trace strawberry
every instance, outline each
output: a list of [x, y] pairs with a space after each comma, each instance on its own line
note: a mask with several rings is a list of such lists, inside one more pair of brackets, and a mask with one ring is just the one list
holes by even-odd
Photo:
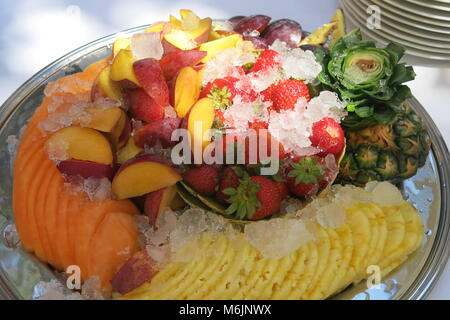
[[275, 85], [271, 85], [266, 89], [261, 92], [261, 94], [263, 98], [263, 102], [272, 102], [272, 98], [273, 90], [275, 87]]
[[310, 95], [309, 90], [306, 84], [300, 80], [292, 79], [282, 81], [275, 85], [272, 91], [272, 100], [276, 111], [289, 110], [293, 110], [299, 98], [304, 97], [308, 101], [310, 101]]
[[[243, 160], [245, 164], [255, 163], [253, 154], [255, 153], [254, 149], [256, 149], [256, 163], [269, 160], [271, 158], [277, 157], [279, 159], [285, 159], [285, 151], [283, 145], [276, 140], [269, 132], [268, 130], [264, 128], [265, 124], [264, 122], [251, 123], [252, 127], [251, 128], [257, 131], [256, 140], [250, 136], [244, 137], [245, 149], [245, 157]], [[274, 144], [274, 148], [272, 148], [272, 143]], [[279, 149], [277, 151], [275, 146]]]
[[234, 189], [238, 187], [240, 183], [239, 182], [240, 178], [247, 174], [241, 167], [235, 166], [228, 166], [223, 170], [222, 176], [220, 180], [219, 187], [216, 197], [219, 201], [226, 203], [230, 197], [223, 192], [223, 191], [229, 188], [233, 188]]
[[239, 80], [230, 76], [225, 78], [216, 79], [208, 83], [201, 93], [200, 98], [208, 97], [214, 100], [215, 109], [220, 110], [224, 110], [233, 104], [233, 100], [236, 95], [236, 90], [234, 86], [235, 82]]
[[220, 176], [219, 170], [213, 166], [203, 165], [203, 166], [191, 168], [184, 173], [183, 176], [184, 181], [189, 184], [192, 188], [201, 194], [207, 196], [213, 196], [216, 192]]
[[337, 155], [342, 152], [345, 144], [345, 135], [343, 130], [339, 124], [334, 119], [330, 118], [325, 118], [315, 123], [314, 124], [312, 130], [312, 136], [309, 138], [313, 146], [321, 150], [320, 156], [325, 156], [329, 154]]
[[289, 194], [289, 189], [285, 181], [280, 181], [274, 180], [274, 182], [278, 189], [280, 193], [281, 199], [284, 200]]
[[239, 180], [239, 186], [236, 188], [229, 188], [224, 190], [225, 194], [230, 196], [228, 201], [231, 205], [227, 209], [227, 213], [237, 219], [243, 219], [258, 220], [272, 215], [279, 211], [281, 203], [281, 194], [276, 184], [270, 179], [263, 176], [258, 176], [248, 177], [248, 176]]
[[286, 175], [287, 177], [287, 185], [292, 194], [302, 198], [308, 198], [317, 195], [320, 189], [327, 184], [327, 172], [324, 159], [317, 156], [312, 156], [310, 157], [298, 157], [293, 159], [290, 165], [287, 169]]
[[256, 61], [251, 71], [252, 72], [266, 71], [270, 69], [271, 68], [280, 68], [281, 66], [281, 57], [279, 53], [273, 50], [269, 49], [267, 49], [262, 52]]

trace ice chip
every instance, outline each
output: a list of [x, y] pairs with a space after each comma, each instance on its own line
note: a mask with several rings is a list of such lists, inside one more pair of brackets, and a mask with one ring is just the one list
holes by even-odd
[[102, 291], [100, 279], [98, 276], [92, 276], [92, 277], [85, 281], [82, 286], [81, 291], [81, 296], [87, 300], [105, 300], [105, 298], [102, 293]]
[[69, 293], [67, 289], [58, 281], [53, 279], [49, 282], [44, 282], [42, 281], [35, 285], [32, 298], [34, 300], [83, 300], [83, 296], [78, 293]]
[[132, 36], [131, 42], [131, 46], [134, 57], [139, 60], [150, 58], [158, 60], [162, 58], [164, 52], [163, 47], [161, 41], [161, 37], [159, 32], [147, 32], [145, 33], [139, 33]]
[[314, 236], [308, 230], [304, 222], [298, 219], [277, 218], [267, 221], [260, 221], [255, 223], [249, 224], [245, 226], [245, 235], [250, 244], [260, 251], [263, 256], [267, 258], [281, 258], [292, 253], [310, 241], [314, 240]]
[[375, 203], [381, 206], [401, 206], [404, 202], [402, 195], [399, 189], [392, 184], [388, 182], [381, 182], [375, 185], [369, 185], [369, 189], [371, 189], [372, 196]]

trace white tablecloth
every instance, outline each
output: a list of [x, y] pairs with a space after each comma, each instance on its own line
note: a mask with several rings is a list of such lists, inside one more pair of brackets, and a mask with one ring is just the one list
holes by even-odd
[[[78, 0], [67, 1], [33, 0], [24, 1], [0, 1], [0, 104], [4, 101], [13, 91], [38, 70], [65, 53], [99, 37], [130, 27], [166, 19], [170, 13], [174, 14], [181, 8], [189, 8], [204, 16], [226, 18], [235, 15], [262, 13], [277, 19], [282, 18], [289, 18], [299, 21], [306, 30], [312, 30], [329, 20], [338, 4], [337, 0], [304, 0], [256, 1], [228, 0], [224, 1], [210, 0], [182, 1], [150, 0], [98, 0], [94, 1]], [[417, 80], [410, 85], [414, 93], [427, 109], [440, 129], [446, 141], [450, 141], [450, 69], [444, 70], [416, 67]], [[431, 299], [450, 299], [450, 265], [446, 269], [431, 295]]]

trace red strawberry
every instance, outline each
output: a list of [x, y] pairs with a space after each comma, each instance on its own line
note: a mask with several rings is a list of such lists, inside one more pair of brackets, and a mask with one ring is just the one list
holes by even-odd
[[207, 196], [213, 196], [216, 192], [220, 176], [220, 171], [216, 168], [211, 166], [203, 165], [203, 166], [191, 168], [183, 174], [183, 178], [185, 182], [189, 184], [192, 188], [201, 194]]
[[213, 81], [208, 83], [202, 92], [200, 98], [210, 97], [214, 100], [215, 108], [218, 110], [224, 110], [233, 104], [233, 100], [236, 95], [236, 90], [234, 86], [235, 83], [238, 79], [231, 77], [225, 77], [227, 78], [216, 79]]
[[238, 187], [240, 183], [239, 181], [241, 177], [243, 177], [246, 173], [242, 168], [235, 166], [229, 166], [224, 169], [219, 185], [219, 189], [216, 195], [217, 199], [222, 202], [227, 202], [229, 198], [223, 191], [229, 188], [233, 188], [234, 189]]
[[261, 94], [263, 97], [263, 102], [272, 102], [272, 96], [273, 90], [275, 86], [276, 85], [271, 85], [271, 86], [261, 92]]
[[345, 135], [343, 130], [339, 124], [334, 119], [330, 118], [324, 118], [313, 125], [312, 131], [312, 135], [310, 138], [312, 145], [323, 151], [318, 155], [322, 156], [326, 156], [327, 154], [331, 154], [338, 155], [343, 150], [345, 143]]
[[[245, 137], [244, 141], [245, 145], [245, 154], [244, 163], [246, 164], [255, 163], [253, 154], [255, 153], [254, 149], [256, 149], [256, 164], [270, 159], [276, 157], [279, 159], [285, 159], [285, 151], [283, 145], [276, 140], [264, 127], [258, 128], [254, 126], [264, 126], [264, 123], [254, 123], [252, 129], [257, 130], [256, 140], [250, 136]], [[278, 150], [276, 150], [275, 146], [278, 146]], [[272, 143], [274, 144], [274, 148], [272, 148]]]
[[310, 101], [310, 95], [309, 90], [306, 84], [300, 80], [292, 79], [282, 81], [275, 85], [272, 92], [272, 100], [276, 111], [289, 110], [294, 109], [297, 102], [299, 98], [304, 97], [308, 101]]
[[324, 159], [316, 156], [310, 157], [298, 157], [292, 160], [290, 165], [287, 169], [287, 184], [290, 191], [295, 195], [302, 198], [307, 198], [315, 196], [319, 191], [323, 187], [327, 184], [327, 172]]
[[251, 72], [254, 72], [265, 71], [271, 68], [277, 68], [281, 67], [281, 57], [279, 53], [273, 50], [269, 49], [263, 51], [256, 61], [252, 69], [251, 68]]
[[227, 209], [227, 213], [237, 219], [243, 219], [258, 220], [272, 215], [279, 211], [281, 203], [281, 194], [276, 184], [271, 179], [261, 176], [254, 176], [252, 177], [245, 177], [239, 180], [240, 184], [237, 188], [229, 188], [223, 191], [225, 194], [230, 196], [229, 203], [231, 204]]
[[274, 180], [274, 182], [278, 189], [280, 193], [281, 199], [284, 200], [289, 194], [289, 189], [286, 183], [287, 182], [282, 181], [278, 181]]

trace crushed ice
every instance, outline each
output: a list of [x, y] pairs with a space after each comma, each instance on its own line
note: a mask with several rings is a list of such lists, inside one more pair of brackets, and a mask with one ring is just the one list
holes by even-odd
[[164, 51], [161, 41], [161, 37], [159, 32], [147, 32], [143, 33], [139, 33], [132, 36], [131, 42], [131, 46], [134, 57], [139, 60], [150, 58], [158, 60], [162, 58]]

